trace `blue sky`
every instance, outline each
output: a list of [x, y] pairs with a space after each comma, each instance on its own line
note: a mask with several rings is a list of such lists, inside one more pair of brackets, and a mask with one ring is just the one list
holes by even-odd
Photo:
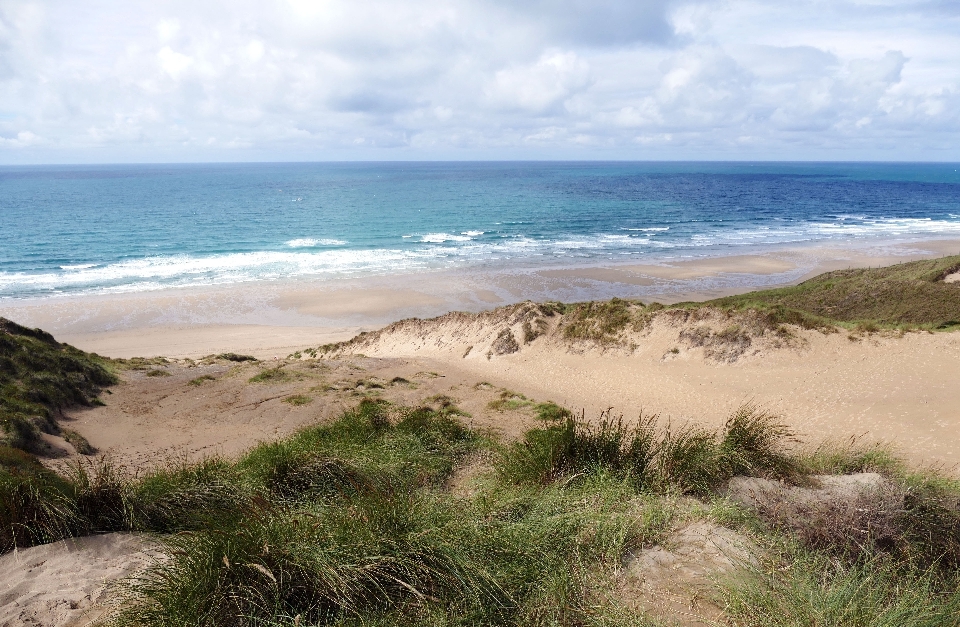
[[498, 0], [234, 0], [230, 2], [109, 0], [0, 0], [0, 163], [406, 159], [850, 159], [960, 161], [960, 1], [703, 0], [699, 1], [537, 0], [521, 3]]

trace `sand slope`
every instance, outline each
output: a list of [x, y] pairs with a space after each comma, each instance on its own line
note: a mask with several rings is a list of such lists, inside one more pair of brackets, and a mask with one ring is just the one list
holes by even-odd
[[92, 623], [103, 611], [98, 605], [111, 583], [143, 568], [150, 562], [149, 545], [141, 536], [116, 533], [75, 539], [30, 548], [0, 556], [0, 627], [80, 627]]
[[[566, 341], [557, 328], [558, 322], [521, 305], [476, 315], [454, 313], [432, 320], [405, 320], [337, 347], [333, 354], [363, 353], [370, 356], [418, 358], [440, 370], [472, 373], [474, 377], [517, 389], [537, 398], [549, 398], [586, 411], [588, 417], [610, 407], [630, 418], [651, 411], [676, 421], [693, 420], [719, 426], [737, 406], [751, 401], [779, 414], [807, 440], [862, 438], [889, 442], [916, 463], [960, 464], [960, 337], [959, 333], [857, 334], [842, 331], [831, 334], [791, 327], [784, 331], [751, 329], [751, 321], [714, 311], [701, 314], [697, 319], [666, 313], [639, 331], [627, 329], [616, 344]], [[525, 344], [523, 324], [540, 318], [548, 322], [543, 335]], [[514, 336], [517, 351], [498, 354], [496, 343], [506, 329]], [[735, 325], [749, 338], [734, 333], [721, 336]]]
[[[476, 385], [483, 381], [470, 372], [437, 372], [433, 365], [417, 359], [348, 357], [328, 360], [285, 360], [238, 364], [222, 361], [205, 365], [174, 362], [158, 368], [170, 376], [148, 376], [147, 371], [123, 371], [121, 383], [103, 396], [106, 406], [71, 411], [61, 424], [82, 434], [101, 453], [131, 470], [218, 455], [235, 456], [259, 442], [285, 437], [302, 427], [327, 420], [367, 398], [382, 398], [408, 406], [454, 402], [472, 416], [464, 420], [477, 427], [493, 429], [506, 437], [516, 437], [533, 425], [532, 407], [506, 412], [491, 410], [487, 405], [501, 394], [497, 387]], [[279, 366], [284, 376], [271, 381], [251, 383], [249, 379]], [[48, 436], [52, 444], [68, 455], [72, 448], [59, 438]], [[297, 395], [310, 401], [300, 406], [284, 400]], [[50, 459], [46, 460], [55, 466], [71, 459]], [[200, 378], [199, 386], [189, 383]]]

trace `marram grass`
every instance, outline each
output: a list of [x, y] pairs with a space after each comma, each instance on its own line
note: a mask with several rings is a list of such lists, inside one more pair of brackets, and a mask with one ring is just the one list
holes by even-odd
[[[794, 452], [791, 435], [772, 417], [749, 407], [739, 411], [718, 432], [672, 428], [651, 418], [630, 425], [607, 414], [591, 425], [553, 404], [537, 407], [545, 422], [516, 444], [504, 446], [462, 425], [453, 404], [410, 409], [367, 399], [335, 420], [256, 447], [236, 460], [209, 459], [196, 464], [176, 464], [134, 478], [98, 459], [79, 464], [71, 477], [56, 476], [19, 451], [6, 455], [0, 477], [5, 549], [69, 536], [120, 530], [154, 532], [165, 557], [122, 586], [107, 622], [115, 626], [498, 625], [655, 625], [624, 602], [617, 582], [626, 554], [669, 540], [670, 529], [704, 516], [749, 534], [762, 552], [756, 569], [718, 583], [715, 593], [728, 625], [950, 625], [957, 612], [957, 547], [956, 485], [948, 480], [908, 474], [895, 465], [869, 466], [883, 457], [851, 448]], [[828, 469], [881, 469], [912, 497], [896, 519], [899, 546], [870, 546], [856, 554], [830, 544], [805, 544], [804, 531], [740, 508], [722, 497], [723, 484], [734, 473], [802, 481], [803, 474]], [[490, 470], [475, 477], [469, 496], [450, 490], [460, 467], [479, 455], [493, 461]]]

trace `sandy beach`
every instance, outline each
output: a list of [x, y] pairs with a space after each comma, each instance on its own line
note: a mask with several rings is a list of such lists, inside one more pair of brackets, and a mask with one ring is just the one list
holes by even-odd
[[129, 293], [50, 297], [42, 299], [0, 300], [0, 315], [26, 325], [41, 328], [80, 348], [113, 357], [153, 356], [194, 357], [225, 351], [243, 352], [262, 357], [283, 356], [301, 347], [343, 340], [407, 317], [429, 318], [451, 311], [475, 312], [525, 300], [573, 302], [621, 297], [671, 303], [688, 300], [703, 300], [769, 287], [794, 284], [826, 271], [854, 267], [875, 267], [960, 252], [959, 240], [892, 241], [779, 248], [732, 256], [665, 258], [653, 264], [615, 263], [557, 267], [527, 267], [438, 271], [404, 275], [372, 276], [326, 280], [271, 281]]

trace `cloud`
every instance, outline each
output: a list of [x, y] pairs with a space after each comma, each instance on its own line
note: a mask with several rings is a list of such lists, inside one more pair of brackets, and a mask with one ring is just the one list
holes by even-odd
[[587, 87], [589, 80], [589, 65], [574, 53], [555, 52], [541, 56], [535, 63], [504, 69], [496, 72], [488, 90], [489, 97], [494, 107], [523, 110], [535, 115], [543, 115], [549, 113], [559, 113], [556, 108], [575, 93]]
[[3, 0], [0, 4], [0, 162], [476, 158], [888, 158], [960, 159], [960, 13], [951, 2], [882, 2], [798, 0], [788, 5], [767, 0], [650, 0], [535, 0], [524, 4], [498, 0], [277, 0], [269, 3], [235, 0], [228, 11], [210, 0], [125, 1]]

